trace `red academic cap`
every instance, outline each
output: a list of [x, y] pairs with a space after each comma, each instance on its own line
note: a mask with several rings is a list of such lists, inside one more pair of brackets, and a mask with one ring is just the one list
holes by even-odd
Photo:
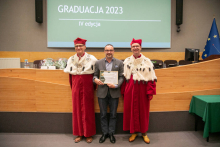
[[77, 44], [84, 44], [85, 45], [87, 40], [83, 39], [78, 37], [78, 38], [74, 40], [74, 45]]
[[134, 37], [130, 44], [131, 45], [134, 43], [138, 43], [141, 47], [142, 41], [142, 39], [139, 39], [135, 40]]

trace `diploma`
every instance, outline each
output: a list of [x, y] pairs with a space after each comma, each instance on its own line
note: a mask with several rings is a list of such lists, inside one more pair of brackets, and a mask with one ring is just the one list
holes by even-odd
[[100, 73], [100, 80], [105, 84], [110, 83], [114, 84], [118, 84], [118, 71], [105, 71], [101, 70]]

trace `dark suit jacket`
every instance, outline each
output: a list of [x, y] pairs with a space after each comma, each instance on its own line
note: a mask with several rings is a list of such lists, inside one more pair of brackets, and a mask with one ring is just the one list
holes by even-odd
[[[109, 88], [110, 92], [112, 98], [119, 98], [121, 94], [120, 89], [121, 84], [122, 84], [124, 79], [123, 74], [123, 63], [122, 61], [115, 58], [113, 58], [112, 70], [110, 71], [118, 71], [118, 88]], [[106, 72], [105, 58], [101, 59], [97, 61], [96, 60], [95, 66], [95, 70], [93, 79], [98, 78], [99, 80], [100, 74], [100, 70], [105, 70]], [[108, 90], [108, 86], [106, 84], [104, 85], [98, 85], [97, 93], [97, 97], [100, 98], [105, 98], [107, 95]]]

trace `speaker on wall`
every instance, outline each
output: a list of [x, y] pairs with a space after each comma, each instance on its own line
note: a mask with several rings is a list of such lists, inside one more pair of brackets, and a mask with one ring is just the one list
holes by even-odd
[[181, 25], [182, 24], [183, 14], [183, 0], [176, 0], [176, 25]]
[[43, 0], [35, 0], [35, 16], [36, 22], [41, 23], [43, 23]]

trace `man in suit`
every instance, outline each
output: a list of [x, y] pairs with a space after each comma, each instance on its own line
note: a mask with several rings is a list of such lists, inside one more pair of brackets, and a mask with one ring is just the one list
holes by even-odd
[[[101, 122], [102, 135], [99, 141], [101, 144], [105, 141], [107, 137], [109, 137], [111, 143], [115, 143], [116, 141], [115, 137], [114, 136], [116, 125], [116, 119], [118, 103], [120, 95], [120, 87], [123, 82], [124, 77], [123, 76], [123, 62], [113, 57], [114, 53], [114, 48], [111, 44], [107, 44], [104, 49], [104, 54], [105, 52], [106, 57], [100, 60], [95, 63], [95, 67], [94, 78], [93, 76], [94, 82], [98, 85], [97, 94], [98, 100], [100, 108]], [[114, 84], [110, 83], [104, 84], [99, 78], [100, 74], [99, 76], [101, 70], [108, 71], [118, 71], [118, 84]], [[110, 118], [108, 123], [107, 114], [107, 107], [109, 104], [110, 112]]]

